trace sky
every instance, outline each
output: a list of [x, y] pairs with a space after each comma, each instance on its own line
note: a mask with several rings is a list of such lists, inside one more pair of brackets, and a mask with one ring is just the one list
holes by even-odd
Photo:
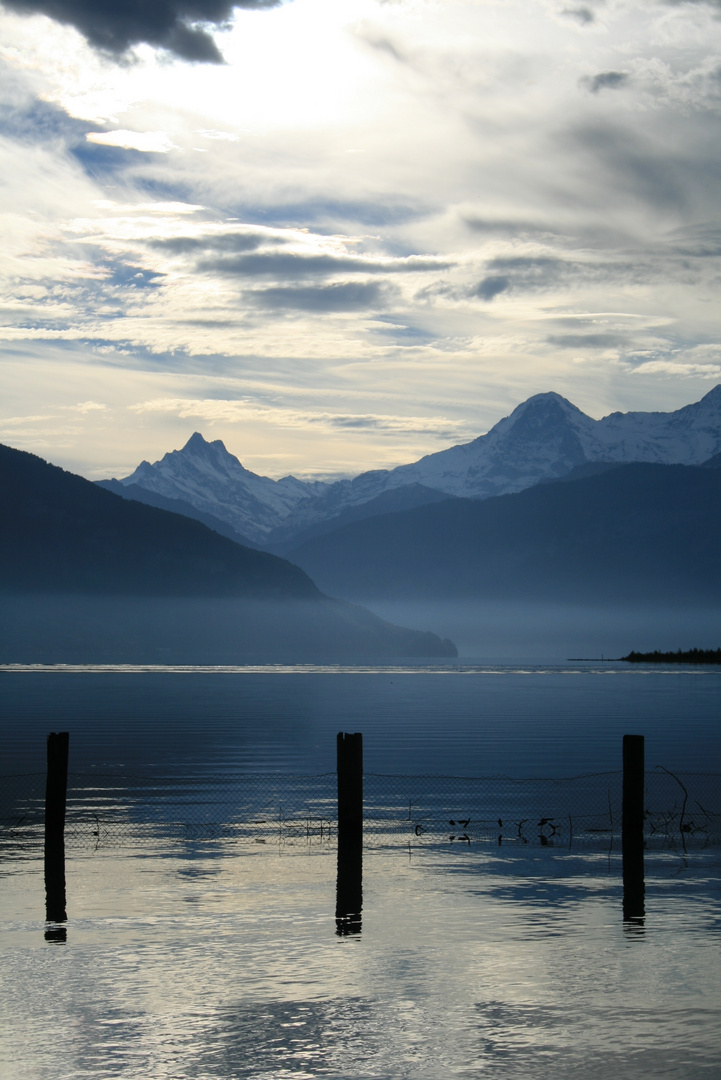
[[0, 0], [0, 440], [92, 478], [119, 476], [184, 444], [194, 430], [224, 442], [246, 467], [264, 475], [326, 478], [401, 464], [481, 434], [533, 393], [556, 391], [597, 419], [615, 410], [673, 410], [698, 399], [721, 380], [721, 0], [292, 0], [276, 4], [262, 0], [161, 0], [145, 5], [97, 0]]

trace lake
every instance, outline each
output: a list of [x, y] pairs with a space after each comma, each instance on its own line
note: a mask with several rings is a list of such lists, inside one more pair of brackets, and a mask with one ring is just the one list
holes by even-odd
[[406, 665], [372, 668], [160, 668], [0, 669], [0, 719], [3, 735], [3, 773], [43, 770], [45, 732], [63, 726], [72, 732], [71, 769], [112, 767], [320, 773], [335, 769], [336, 731], [363, 731], [366, 769], [373, 772], [560, 777], [619, 768], [622, 734], [645, 734], [649, 764], [693, 771], [721, 768], [721, 672], [718, 668], [587, 663], [559, 665], [479, 665], [466, 662], [452, 665]]
[[[718, 1076], [721, 1048], [721, 848], [716, 840], [663, 832], [650, 837], [645, 859], [645, 915], [624, 921], [620, 847], [610, 832], [587, 844], [539, 830], [535, 819], [529, 828], [480, 829], [398, 830], [379, 837], [369, 830], [363, 861], [362, 930], [338, 936], [336, 918], [336, 845], [333, 833], [258, 825], [248, 832], [131, 834], [79, 832], [67, 847], [68, 918], [65, 941], [45, 939], [42, 850], [28, 841], [0, 843], [1, 888], [0, 1055], [6, 1075], [51, 1080], [106, 1078], [335, 1078], [556, 1077], [701, 1078]], [[457, 665], [368, 669], [0, 670], [0, 711], [5, 773], [43, 776], [46, 732], [70, 730], [70, 771], [112, 785], [110, 796], [126, 814], [136, 781], [156, 790], [164, 777], [174, 792], [198, 791], [243, 776], [333, 773], [337, 730], [363, 731], [366, 772], [389, 777], [399, 791], [421, 774], [446, 774], [468, 792], [472, 777], [565, 778], [619, 770], [623, 733], [645, 734], [647, 773], [721, 773], [721, 671], [710, 669], [631, 667], [617, 663], [513, 666]]]

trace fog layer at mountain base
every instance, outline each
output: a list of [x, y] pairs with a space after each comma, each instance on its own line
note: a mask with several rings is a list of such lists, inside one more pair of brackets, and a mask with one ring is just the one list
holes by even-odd
[[721, 643], [721, 614], [716, 607], [653, 605], [594, 605], [516, 601], [412, 601], [364, 600], [365, 606], [384, 619], [410, 627], [432, 626], [437, 635], [451, 638], [457, 646], [460, 659], [469, 658], [498, 663], [539, 662], [562, 662], [570, 658], [621, 658], [633, 649], [673, 651], [679, 648], [717, 648]]
[[0, 629], [0, 663], [218, 664], [375, 662], [407, 657], [456, 657], [456, 649], [450, 641], [442, 642], [435, 634], [390, 625], [368, 611], [353, 604], [328, 598], [317, 600], [263, 601], [233, 598], [88, 596], [84, 595], [7, 594], [0, 598], [4, 615]]

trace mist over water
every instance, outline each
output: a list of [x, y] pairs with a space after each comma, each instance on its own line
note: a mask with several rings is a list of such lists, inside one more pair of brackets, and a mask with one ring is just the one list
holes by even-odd
[[439, 648], [440, 641], [421, 636], [429, 633], [455, 643], [461, 660], [484, 663], [564, 663], [570, 658], [621, 658], [632, 650], [643, 651], [721, 647], [721, 613], [714, 607], [588, 605], [511, 601], [370, 600], [359, 606], [330, 600], [319, 603], [250, 601], [234, 599], [61, 596], [2, 596], [3, 618], [0, 628], [0, 663], [153, 663], [158, 664], [335, 663], [392, 662], [410, 656], [422, 658], [427, 647]]
[[499, 663], [562, 663], [571, 658], [620, 658], [632, 651], [672, 651], [691, 648], [716, 648], [721, 646], [721, 614], [717, 608], [686, 607], [553, 604], [537, 602], [505, 602], [471, 601], [467, 602], [380, 600], [365, 601], [367, 607], [384, 619], [412, 628], [426, 628], [443, 637], [449, 637], [457, 646], [460, 658]]
[[3, 618], [0, 622], [0, 663], [256, 664], [383, 661], [399, 657], [453, 656], [454, 648], [423, 629], [421, 633], [384, 622], [364, 607], [320, 595], [313, 600], [274, 598], [263, 600], [236, 597], [100, 595], [32, 593], [0, 596]]

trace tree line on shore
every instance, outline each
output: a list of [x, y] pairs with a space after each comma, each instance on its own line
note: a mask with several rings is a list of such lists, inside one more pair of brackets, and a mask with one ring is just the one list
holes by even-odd
[[625, 661], [650, 663], [661, 662], [670, 662], [696, 664], [721, 664], [721, 648], [713, 650], [694, 648], [686, 651], [679, 649], [674, 652], [662, 652], [657, 650], [644, 653], [633, 651], [621, 659]]

